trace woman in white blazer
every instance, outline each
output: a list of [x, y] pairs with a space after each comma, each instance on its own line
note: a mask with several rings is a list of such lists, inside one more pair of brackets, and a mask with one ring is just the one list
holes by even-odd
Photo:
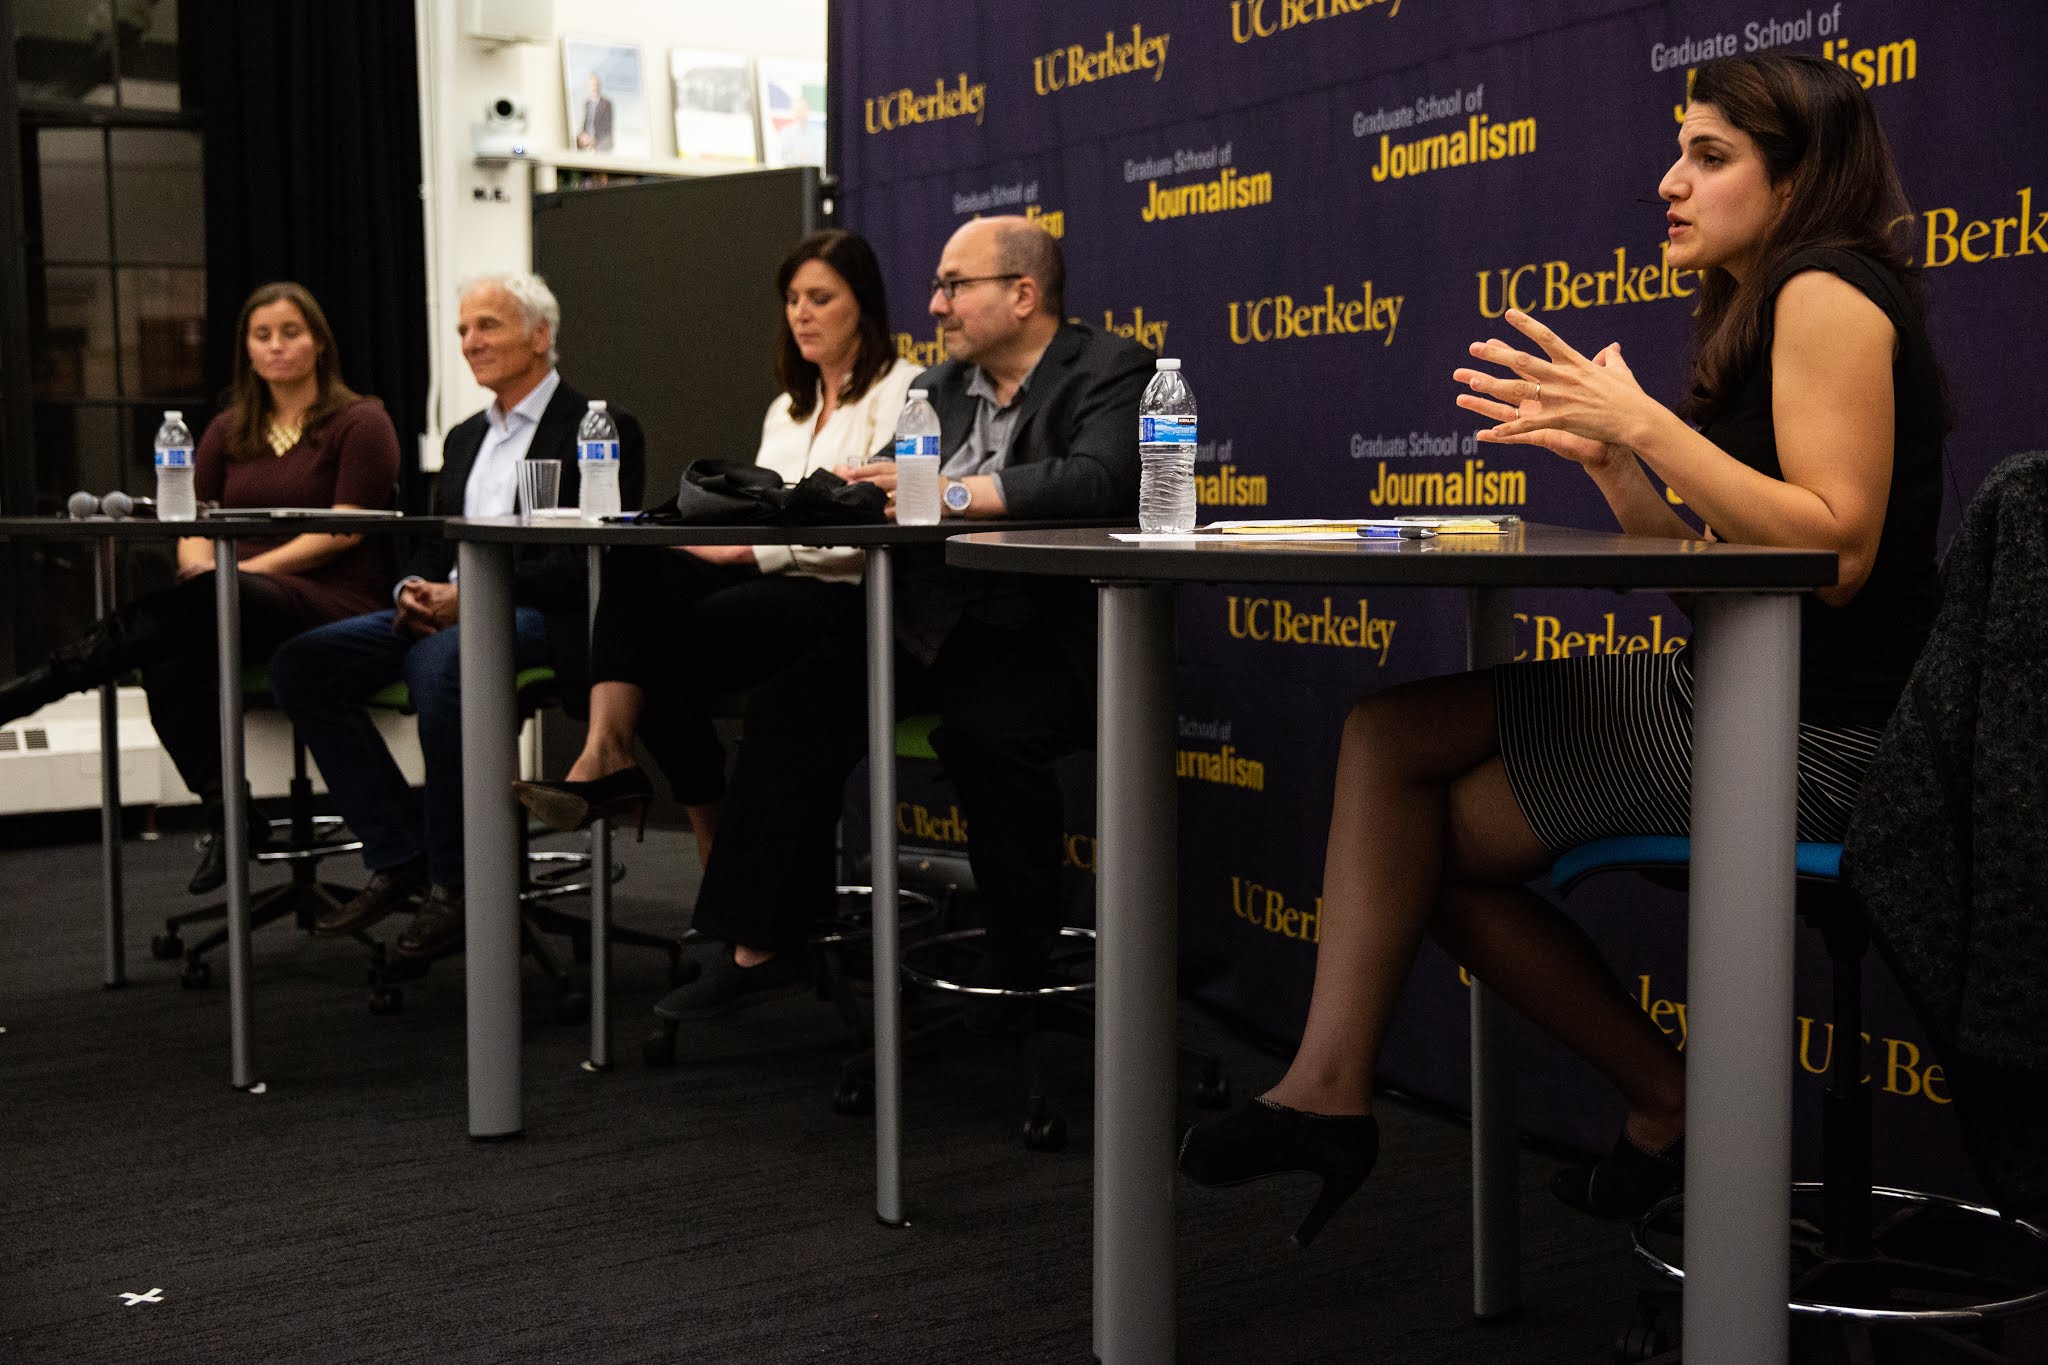
[[[578, 829], [596, 818], [635, 814], [643, 824], [653, 784], [634, 758], [635, 737], [643, 737], [690, 818], [701, 858], [708, 858], [724, 788], [725, 754], [712, 726], [710, 708], [717, 697], [750, 687], [840, 631], [860, 631], [862, 553], [857, 550], [760, 545], [612, 551], [609, 555], [592, 639], [589, 738], [564, 781], [515, 783], [519, 800], [542, 821], [557, 829]], [[858, 234], [836, 229], [815, 233], [798, 243], [777, 269], [776, 284], [784, 305], [773, 358], [782, 393], [769, 405], [755, 461], [793, 483], [816, 470], [861, 464], [891, 444], [896, 422], [918, 368], [896, 357], [882, 278], [872, 249]]]

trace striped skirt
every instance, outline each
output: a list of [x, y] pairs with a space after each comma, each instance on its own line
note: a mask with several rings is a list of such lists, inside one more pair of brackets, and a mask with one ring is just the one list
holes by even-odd
[[[1507, 665], [1494, 669], [1499, 737], [1505, 771], [1520, 809], [1541, 841], [1556, 853], [1598, 838], [1626, 835], [1688, 836], [1692, 729], [1692, 677], [1689, 648], [1671, 654], [1643, 653]], [[1800, 841], [1840, 842], [1881, 732], [1869, 727], [1827, 727], [1800, 723], [1798, 737], [1797, 830]]]

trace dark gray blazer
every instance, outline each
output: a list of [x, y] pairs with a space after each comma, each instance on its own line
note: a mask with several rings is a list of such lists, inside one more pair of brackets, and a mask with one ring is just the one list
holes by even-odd
[[[1000, 476], [1009, 517], [1024, 519], [1135, 515], [1139, 488], [1138, 404], [1154, 369], [1154, 354], [1134, 342], [1070, 321], [1055, 334], [1029, 381]], [[941, 421], [941, 451], [950, 456], [968, 437], [979, 401], [966, 390], [976, 367], [965, 361], [947, 361], [926, 371], [916, 383], [927, 390]]]

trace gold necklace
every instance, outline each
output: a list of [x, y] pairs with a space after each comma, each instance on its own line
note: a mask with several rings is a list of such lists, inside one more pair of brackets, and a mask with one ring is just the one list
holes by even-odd
[[281, 456], [294, 447], [300, 440], [303, 424], [284, 425], [273, 421], [268, 428], [267, 441], [276, 456]]

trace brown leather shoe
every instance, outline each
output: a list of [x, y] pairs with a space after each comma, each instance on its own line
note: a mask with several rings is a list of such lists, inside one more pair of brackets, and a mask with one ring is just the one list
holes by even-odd
[[313, 933], [320, 935], [344, 935], [367, 928], [399, 909], [426, 884], [427, 875], [424, 856], [416, 856], [408, 861], [387, 869], [373, 871], [363, 890], [347, 902], [326, 911], [315, 919]]
[[429, 961], [461, 950], [464, 934], [464, 897], [461, 889], [435, 885], [430, 887], [411, 923], [393, 944], [393, 956], [414, 961]]

